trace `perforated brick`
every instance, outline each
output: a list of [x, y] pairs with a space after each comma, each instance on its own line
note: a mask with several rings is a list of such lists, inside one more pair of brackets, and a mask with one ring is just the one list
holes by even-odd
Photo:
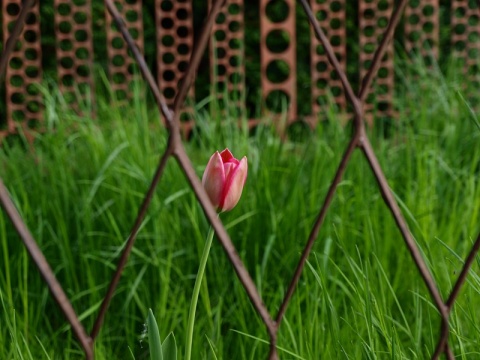
[[59, 87], [67, 104], [77, 111], [80, 111], [79, 101], [91, 101], [94, 90], [93, 85], [92, 63], [93, 55], [93, 40], [91, 22], [91, 1], [70, 0], [55, 0], [54, 4], [55, 14], [55, 24], [57, 67]]
[[[295, 121], [297, 116], [296, 65], [296, 49], [295, 10], [296, 2], [293, 0], [260, 0], [261, 54], [261, 77], [262, 95], [265, 102], [266, 111], [277, 123], [277, 128], [282, 131], [285, 125], [281, 123], [280, 114], [286, 110], [287, 117], [286, 122], [287, 126]], [[282, 7], [287, 11], [274, 11], [276, 7]]]
[[[344, 109], [346, 105], [346, 101], [343, 87], [333, 67], [329, 61], [324, 49], [316, 37], [311, 25], [311, 59], [312, 97], [312, 111], [313, 115], [308, 122], [313, 128], [321, 117], [323, 106], [328, 103], [328, 97], [331, 96], [340, 109]], [[323, 29], [331, 44], [337, 58], [343, 70], [346, 71], [346, 33], [345, 14], [346, 0], [327, 0], [321, 1], [311, 0], [311, 6], [319, 25]]]
[[405, 47], [408, 53], [414, 53], [422, 56], [429, 65], [431, 56], [438, 58], [439, 34], [439, 0], [424, 0], [422, 1], [411, 1], [407, 3], [404, 14], [405, 18]]
[[478, 2], [471, 0], [456, 0], [451, 3], [452, 8], [451, 14], [452, 42], [453, 54], [456, 60], [461, 62], [464, 70], [464, 74], [468, 80], [464, 85], [469, 84], [471, 85], [470, 89], [476, 94], [469, 94], [469, 100], [474, 102], [473, 104], [476, 108], [480, 105], [478, 102], [478, 92], [475, 90], [480, 90], [480, 70], [479, 66], [480, 62], [480, 12], [478, 8]]
[[232, 116], [239, 120], [244, 116], [245, 106], [245, 78], [244, 55], [244, 25], [243, 0], [227, 0], [217, 18], [212, 30], [212, 35], [210, 43], [210, 70], [211, 86], [212, 92], [216, 97], [220, 113], [225, 114], [228, 109]]
[[[129, 54], [129, 50], [122, 36], [108, 11], [106, 11], [106, 22], [107, 50], [109, 65], [108, 71], [111, 82], [111, 87], [114, 92], [116, 100], [121, 102], [132, 97], [132, 83], [136, 74], [138, 74], [136, 67], [136, 63]], [[128, 1], [115, 1], [115, 5], [125, 22], [129, 31], [141, 53], [143, 53], [144, 48], [143, 29], [142, 0], [130, 0]]]
[[[0, 121], [0, 139], [10, 134], [16, 133], [20, 127], [30, 139], [30, 129], [39, 129], [42, 122], [42, 97], [37, 86], [42, 80], [40, 31], [39, 5], [37, 1], [27, 15], [25, 26], [13, 51], [8, 62], [5, 79], [5, 86], [7, 115], [6, 122]], [[5, 44], [20, 12], [21, 0], [3, 0], [2, 6], [3, 42]]]
[[[392, 13], [394, 3], [393, 0], [367, 1], [363, 0], [359, 2], [359, 13], [360, 73], [360, 80], [365, 76], [372, 61], [377, 47], [388, 24], [389, 19]], [[380, 117], [393, 117], [394, 71], [393, 52], [393, 41], [391, 41], [387, 47], [385, 54], [380, 64], [375, 81], [372, 88], [369, 92], [364, 107], [365, 115], [369, 124], [373, 125], [373, 115]]]
[[[179, 88], [179, 85], [184, 75], [188, 65], [193, 48], [193, 22], [192, 5], [191, 1], [156, 0], [155, 5], [157, 36], [157, 64], [158, 68], [157, 79], [159, 87], [166, 99], [168, 106], [172, 107]], [[188, 94], [187, 100], [181, 118], [184, 131], [188, 133], [193, 126], [192, 113], [192, 102], [194, 99], [194, 87], [192, 86]]]

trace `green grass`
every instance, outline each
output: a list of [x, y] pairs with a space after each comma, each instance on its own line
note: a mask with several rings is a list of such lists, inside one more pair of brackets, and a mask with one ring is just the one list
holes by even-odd
[[[96, 121], [59, 109], [59, 98], [51, 94], [46, 105], [48, 125], [56, 130], [38, 137], [33, 154], [18, 139], [5, 144], [0, 151], [1, 176], [19, 210], [71, 300], [86, 329], [90, 331], [119, 256], [158, 161], [166, 145], [166, 132], [158, 124], [156, 111], [147, 109], [140, 94], [128, 108], [107, 105], [100, 99]], [[358, 150], [346, 171], [281, 326], [278, 343], [281, 359], [426, 359], [432, 354], [440, 329], [439, 316], [381, 196], [369, 167]], [[448, 295], [479, 230], [479, 183], [480, 157], [478, 118], [472, 115], [462, 96], [462, 79], [432, 71], [416, 81], [403, 73], [396, 105], [400, 116], [384, 137], [378, 127], [371, 135], [373, 145], [400, 206], [444, 297]], [[273, 316], [278, 308], [349, 138], [350, 130], [337, 125], [333, 108], [330, 120], [319, 125], [318, 130], [297, 142], [281, 142], [268, 127], [258, 128], [253, 136], [210, 118], [201, 108], [197, 116], [202, 136], [196, 136], [185, 146], [200, 177], [212, 151], [229, 147], [236, 156], [249, 156], [249, 175], [241, 201], [232, 212], [221, 215], [230, 235]], [[190, 297], [208, 227], [205, 217], [176, 162], [171, 158], [153, 200], [95, 346], [96, 359], [128, 359], [147, 359], [148, 347], [145, 331], [148, 309], [152, 307], [163, 340], [172, 330], [183, 355]], [[7, 218], [0, 216], [0, 359], [81, 359], [82, 351]], [[193, 350], [193, 359], [263, 359], [268, 352], [266, 332], [218, 242], [214, 242], [199, 300]], [[480, 278], [478, 258], [452, 312], [450, 345], [459, 359], [479, 358]]]

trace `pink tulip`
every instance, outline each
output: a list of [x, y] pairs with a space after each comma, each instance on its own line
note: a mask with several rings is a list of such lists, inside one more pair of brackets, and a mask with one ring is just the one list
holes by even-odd
[[247, 158], [244, 156], [240, 161], [234, 157], [227, 148], [220, 153], [217, 151], [212, 155], [203, 174], [202, 183], [212, 203], [217, 210], [221, 212], [233, 209], [240, 199], [247, 176]]

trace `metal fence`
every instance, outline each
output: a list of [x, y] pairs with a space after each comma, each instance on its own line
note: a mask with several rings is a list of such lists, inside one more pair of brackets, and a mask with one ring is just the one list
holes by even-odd
[[[127, 241], [90, 334], [86, 332], [62, 287], [56, 279], [49, 264], [22, 219], [9, 196], [4, 184], [0, 181], [0, 202], [50, 289], [52, 295], [65, 315], [84, 351], [87, 359], [94, 359], [93, 346], [126, 263], [134, 245], [137, 234], [168, 161], [172, 158], [178, 162], [213, 228], [250, 300], [264, 323], [270, 339], [269, 359], [277, 359], [277, 334], [305, 264], [339, 184], [355, 150], [362, 151], [377, 181], [379, 190], [392, 215], [415, 264], [427, 287], [440, 316], [440, 335], [432, 359], [437, 359], [444, 353], [448, 359], [453, 359], [454, 355], [448, 343], [449, 327], [449, 315], [480, 246], [480, 234], [477, 238], [465, 262], [461, 272], [448, 298], [443, 299], [411, 233], [389, 186], [366, 132], [365, 112], [367, 108], [366, 100], [372, 84], [383, 65], [382, 59], [388, 58], [393, 33], [407, 4], [407, 0], [400, 0], [387, 20], [383, 31], [378, 30], [375, 25], [365, 22], [364, 26], [374, 26], [374, 32], [382, 38], [372, 53], [363, 77], [360, 91], [355, 94], [349, 81], [346, 77], [342, 60], [337, 58], [334, 48], [323, 30], [307, 0], [299, 0], [312, 24], [313, 30], [329, 62], [329, 67], [333, 69], [354, 112], [354, 130], [308, 238], [281, 305], [274, 318], [263, 302], [254, 282], [245, 268], [230, 238], [210, 202], [184, 149], [181, 134], [180, 110], [192, 84], [203, 53], [206, 48], [217, 17], [225, 9], [223, 0], [214, 0], [202, 31], [192, 51], [192, 55], [184, 70], [184, 77], [172, 103], [163, 95], [147, 66], [136, 41], [129, 32], [125, 21], [112, 0], [104, 0], [112, 21], [120, 32], [133, 55], [144, 78], [150, 87], [167, 126], [169, 135], [168, 145], [160, 159], [154, 177], [141, 205]], [[4, 77], [8, 57], [15, 52], [15, 45], [24, 25], [31, 30], [33, 25], [25, 22], [34, 7], [35, 0], [25, 0], [0, 60], [0, 79]], [[365, 6], [364, 15], [372, 9]], [[26, 60], [24, 65], [31, 66]]]
[[[343, 110], [347, 110], [345, 92], [336, 71], [329, 62], [324, 48], [316, 38], [312, 26], [309, 34], [301, 34], [303, 39], [311, 38], [309, 56], [298, 59], [297, 16], [295, 0], [259, 0], [259, 23], [244, 16], [247, 0], [228, 0], [213, 25], [208, 57], [210, 78], [203, 79], [221, 107], [226, 103], [243, 117], [248, 116], [245, 111], [246, 78], [254, 74], [246, 72], [245, 27], [259, 26], [260, 65], [255, 65], [263, 100], [262, 109], [256, 113], [268, 114], [282, 133], [291, 123], [301, 120], [313, 128], [322, 117], [322, 107], [330, 98]], [[0, 139], [22, 128], [26, 135], [31, 134], [26, 130], [41, 127], [42, 117], [42, 97], [35, 84], [42, 81], [42, 37], [55, 37], [55, 45], [48, 49], [54, 51], [57, 59], [56, 72], [59, 87], [68, 106], [78, 111], [80, 102], [94, 102], [93, 59], [94, 55], [92, 0], [53, 0], [54, 34], [41, 33], [38, 1], [26, 15], [26, 23], [19, 42], [14, 46], [6, 68], [5, 94], [6, 110], [4, 119], [0, 119]], [[440, 20], [451, 25], [448, 34], [444, 31], [444, 40], [448, 39], [453, 57], [463, 60], [465, 70], [480, 89], [480, 73], [478, 66], [480, 47], [480, 22], [474, 0], [456, 0], [442, 6], [449, 16], [441, 16], [439, 0], [413, 0], [406, 3], [401, 42], [408, 53], [422, 55], [427, 63], [441, 55], [440, 46]], [[326, 34], [343, 71], [354, 62], [361, 78], [365, 77], [372, 61], [379, 38], [385, 30], [394, 5], [394, 0], [371, 1], [360, 0], [353, 5], [345, 0], [311, 0], [312, 9], [319, 24]], [[149, 44], [149, 51], [155, 54], [153, 61], [157, 84], [168, 106], [172, 106], [179, 89], [178, 84], [185, 75], [194, 44], [194, 1], [155, 0], [149, 9], [155, 17], [155, 42]], [[137, 69], [119, 30], [108, 11], [103, 18], [97, 18], [95, 28], [105, 31], [105, 44], [106, 66], [111, 86], [117, 100], [127, 100], [131, 93], [131, 84]], [[381, 61], [373, 92], [369, 91], [364, 106], [367, 122], [372, 123], [374, 114], [380, 117], [396, 116], [393, 102], [395, 81], [394, 66], [394, 45], [390, 42]], [[145, 50], [142, 0], [115, 1], [115, 3], [141, 54]], [[22, 0], [3, 0], [2, 5], [2, 29], [4, 42], [9, 38], [21, 8]], [[349, 31], [355, 31], [359, 41], [358, 56], [347, 48], [347, 21], [352, 25], [358, 12], [358, 27], [350, 25]], [[191, 116], [181, 116], [182, 130], [187, 135], [196, 124]], [[309, 76], [301, 91], [297, 85], [300, 80], [297, 68], [308, 69]], [[299, 91], [310, 98], [308, 109], [298, 109]], [[255, 126], [261, 119], [249, 119], [250, 126]], [[195, 99], [194, 85], [189, 90], [189, 97]], [[347, 9], [356, 9], [347, 19]], [[187, 105], [185, 113], [192, 113]]]

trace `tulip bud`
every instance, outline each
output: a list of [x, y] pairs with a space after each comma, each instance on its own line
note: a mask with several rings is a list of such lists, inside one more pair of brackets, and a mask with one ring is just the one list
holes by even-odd
[[217, 210], [221, 212], [233, 209], [240, 199], [247, 176], [247, 158], [244, 156], [240, 161], [235, 158], [227, 148], [220, 153], [217, 151], [212, 155], [208, 163], [202, 178], [202, 183], [212, 203]]

